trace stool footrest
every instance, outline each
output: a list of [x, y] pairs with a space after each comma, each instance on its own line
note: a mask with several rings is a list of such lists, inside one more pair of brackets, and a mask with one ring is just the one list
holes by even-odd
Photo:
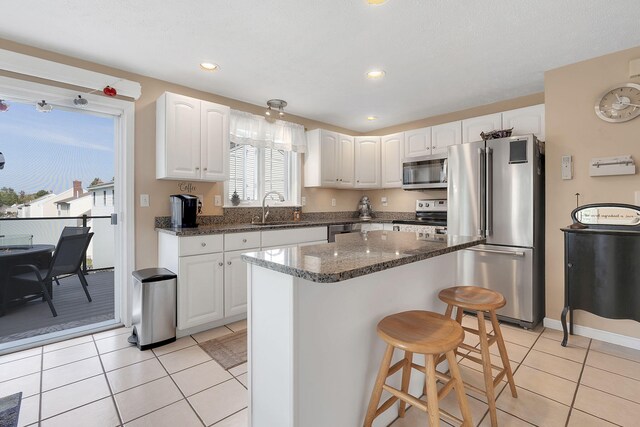
[[394, 396], [388, 400], [395, 399], [399, 399], [403, 400], [407, 402], [411, 405], [416, 407], [426, 412], [427, 410], [427, 403], [409, 394], [403, 392], [384, 383], [383, 389], [392, 394]]
[[[482, 359], [476, 357], [468, 354], [464, 354], [456, 351], [456, 355], [458, 355], [466, 359], [472, 360], [473, 361], [481, 365], [483, 365]], [[491, 367], [494, 369], [499, 370], [499, 371], [504, 369], [505, 368], [492, 364], [491, 363]]]
[[383, 403], [376, 411], [375, 417], [377, 418], [377, 417], [389, 408], [398, 400], [399, 400], [397, 396], [392, 396]]
[[404, 367], [406, 365], [407, 361], [406, 359], [402, 359], [396, 363], [391, 367], [389, 369], [387, 376], [388, 377], [394, 374]]
[[441, 417], [453, 422], [455, 424], [457, 424], [463, 426], [465, 425], [463, 420], [459, 418], [440, 408], [440, 415]]
[[494, 380], [493, 379], [494, 384], [494, 388], [499, 384], [501, 380], [505, 377], [506, 373], [506, 369], [502, 369], [496, 376]]

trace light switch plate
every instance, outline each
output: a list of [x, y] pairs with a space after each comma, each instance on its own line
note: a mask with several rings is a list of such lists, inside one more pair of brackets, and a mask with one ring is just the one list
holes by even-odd
[[334, 207], [336, 206], [336, 200], [337, 199], [333, 198], [331, 200], [331, 206]]
[[140, 207], [149, 207], [150, 203], [150, 198], [148, 194], [141, 194], [140, 197]]
[[301, 199], [301, 202], [302, 206], [306, 206], [306, 198], [304, 195]]
[[638, 206], [640, 206], [640, 190], [636, 190], [638, 191], [635, 191], [635, 204]]
[[562, 156], [561, 163], [561, 171], [562, 179], [565, 180], [571, 180], [573, 171], [572, 168], [572, 156], [568, 155], [564, 155], [566, 156]]
[[221, 206], [222, 204], [221, 195], [215, 195], [214, 198], [214, 205], [217, 206]]

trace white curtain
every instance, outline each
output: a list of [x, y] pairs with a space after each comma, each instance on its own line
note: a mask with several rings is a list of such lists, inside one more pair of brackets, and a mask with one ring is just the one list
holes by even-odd
[[231, 110], [230, 121], [230, 138], [231, 142], [239, 145], [249, 145], [260, 148], [267, 148], [304, 153], [306, 149], [306, 137], [304, 126], [297, 124], [280, 120], [269, 122], [262, 116], [252, 114], [235, 110]]

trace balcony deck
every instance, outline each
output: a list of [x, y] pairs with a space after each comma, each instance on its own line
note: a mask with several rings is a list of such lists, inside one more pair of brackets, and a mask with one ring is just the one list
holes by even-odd
[[58, 317], [53, 317], [48, 305], [40, 299], [23, 304], [17, 304], [9, 307], [5, 316], [0, 317], [0, 343], [5, 343], [17, 340], [109, 320], [114, 318], [114, 275], [113, 270], [90, 272], [86, 277], [93, 302], [88, 302], [80, 284], [77, 276], [68, 277], [60, 280], [60, 286], [53, 284], [53, 303], [58, 313]]

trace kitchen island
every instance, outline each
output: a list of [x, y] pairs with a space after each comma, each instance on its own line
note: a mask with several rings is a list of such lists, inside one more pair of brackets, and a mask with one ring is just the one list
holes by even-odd
[[[341, 235], [334, 243], [247, 253], [241, 257], [248, 265], [249, 399], [250, 425], [254, 427], [272, 426], [291, 427], [353, 427], [361, 425], [385, 345], [376, 336], [376, 323], [386, 315], [412, 309], [421, 309], [443, 312], [445, 307], [437, 298], [438, 291], [455, 284], [456, 258], [455, 252], [484, 242], [484, 238], [440, 235], [421, 237], [416, 233], [376, 231]], [[376, 419], [375, 427], [388, 425], [397, 415], [397, 410], [393, 407]], [[413, 394], [419, 395], [424, 383], [423, 375], [414, 370], [410, 388]], [[415, 363], [424, 363], [417, 356]], [[400, 359], [398, 351], [393, 361]], [[397, 373], [391, 381], [400, 379]]]

